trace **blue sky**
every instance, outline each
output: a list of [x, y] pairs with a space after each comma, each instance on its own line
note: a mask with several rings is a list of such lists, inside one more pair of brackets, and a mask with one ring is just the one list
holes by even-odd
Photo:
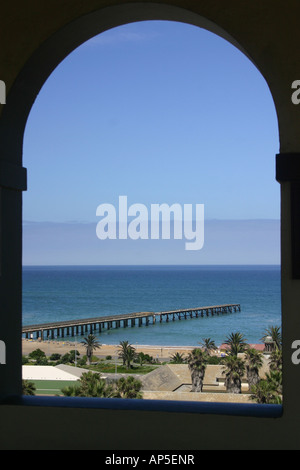
[[[99, 204], [110, 203], [117, 207], [119, 195], [127, 195], [129, 204], [204, 204], [206, 221], [256, 220], [258, 233], [261, 220], [280, 220], [280, 197], [279, 186], [275, 179], [275, 155], [279, 150], [278, 128], [274, 104], [266, 82], [252, 63], [239, 50], [214, 34], [193, 26], [168, 22], [141, 22], [110, 30], [85, 43], [64, 60], [48, 79], [36, 100], [27, 123], [24, 142], [24, 164], [28, 170], [28, 192], [24, 194], [24, 221], [32, 223], [26, 227], [41, 227], [41, 235], [46, 222], [62, 227], [72, 223], [73, 230], [66, 235], [66, 244], [70, 243], [70, 236], [77, 240], [80, 224], [97, 224], [96, 210]], [[24, 248], [26, 263], [38, 259], [24, 232]], [[136, 256], [132, 255], [133, 262], [148, 260], [150, 245], [145, 245]], [[278, 247], [270, 252], [268, 258], [278, 262]], [[54, 251], [51, 260], [63, 262], [63, 254]], [[269, 228], [261, 241], [268, 250]], [[49, 254], [39, 256], [42, 264]], [[278, 228], [273, 236], [278, 243]], [[197, 255], [197, 262], [201, 263], [201, 257]]]

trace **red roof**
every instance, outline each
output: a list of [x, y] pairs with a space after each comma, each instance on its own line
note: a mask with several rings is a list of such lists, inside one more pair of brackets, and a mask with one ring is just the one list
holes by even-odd
[[[252, 349], [254, 349], [261, 352], [265, 351], [265, 345], [263, 344], [249, 344], [248, 346]], [[230, 348], [227, 344], [223, 344], [217, 349], [224, 350], [230, 349]]]

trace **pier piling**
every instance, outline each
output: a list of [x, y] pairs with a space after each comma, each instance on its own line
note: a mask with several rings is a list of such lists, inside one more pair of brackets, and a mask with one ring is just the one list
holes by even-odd
[[99, 333], [104, 329], [111, 330], [113, 327], [120, 328], [122, 324], [124, 328], [128, 327], [129, 321], [132, 328], [138, 325], [139, 327], [153, 325], [155, 325], [158, 318], [160, 323], [164, 321], [168, 324], [171, 318], [172, 321], [192, 318], [197, 318], [207, 316], [222, 315], [232, 313], [241, 312], [241, 304], [225, 304], [223, 305], [204, 307], [157, 312], [142, 312], [120, 315], [116, 315], [87, 319], [71, 320], [44, 324], [23, 326], [22, 330], [22, 334], [26, 339], [33, 338], [44, 340], [44, 332], [47, 336], [47, 339], [51, 338], [53, 341], [56, 331], [57, 337], [64, 338], [66, 333], [67, 337], [71, 335], [74, 337], [74, 331], [82, 336], [90, 330], [91, 334], [97, 331], [97, 325]]

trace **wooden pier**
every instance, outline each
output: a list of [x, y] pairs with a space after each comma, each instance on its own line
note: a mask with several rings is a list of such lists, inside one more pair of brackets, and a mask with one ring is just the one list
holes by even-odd
[[87, 334], [101, 333], [104, 329], [108, 330], [113, 328], [143, 326], [153, 325], [158, 322], [160, 323], [191, 318], [196, 318], [208, 316], [222, 315], [235, 312], [240, 312], [241, 308], [240, 304], [226, 304], [224, 305], [213, 306], [158, 312], [142, 312], [119, 315], [106, 316], [95, 318], [83, 319], [42, 324], [23, 326], [22, 333], [26, 338], [34, 338], [44, 340], [44, 338], [53, 340], [57, 338], [63, 338], [66, 336], [74, 337], [79, 335], [83, 336]]

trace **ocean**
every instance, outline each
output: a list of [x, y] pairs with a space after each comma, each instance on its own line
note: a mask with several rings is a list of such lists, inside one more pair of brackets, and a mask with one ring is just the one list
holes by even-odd
[[[37, 324], [65, 320], [70, 320], [144, 311], [154, 312], [235, 303], [241, 304], [241, 312], [211, 317], [197, 318], [140, 327], [105, 330], [97, 336], [102, 344], [117, 344], [125, 339], [134, 345], [187, 346], [198, 346], [204, 338], [211, 338], [218, 345], [222, 344], [228, 335], [235, 332], [242, 332], [249, 343], [260, 343], [265, 330], [271, 326], [281, 326], [281, 287], [279, 266], [101, 266], [70, 266], [48, 267], [23, 267], [23, 325]], [[67, 336], [68, 341], [76, 340]]]

